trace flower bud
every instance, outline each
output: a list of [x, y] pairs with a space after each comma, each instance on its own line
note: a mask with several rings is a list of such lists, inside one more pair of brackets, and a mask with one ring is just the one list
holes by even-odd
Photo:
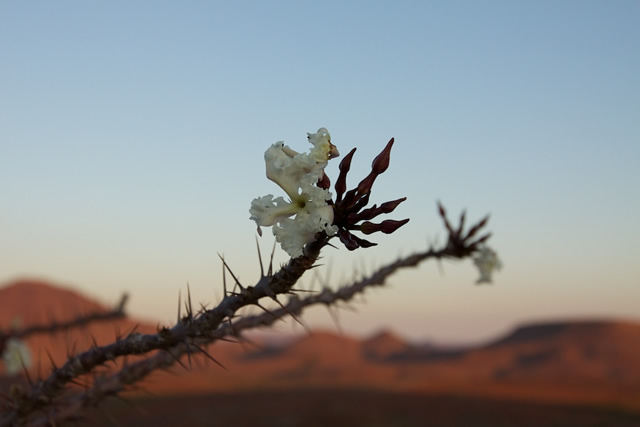
[[381, 174], [386, 171], [389, 165], [390, 157], [390, 152], [394, 142], [394, 138], [391, 138], [387, 145], [379, 155], [373, 160], [372, 165], [372, 171], [376, 174]]
[[347, 154], [339, 164], [339, 168], [340, 172], [335, 185], [336, 195], [336, 202], [338, 203], [341, 201], [345, 191], [346, 191], [346, 176], [349, 171], [352, 158], [357, 148], [354, 148]]
[[378, 224], [367, 221], [363, 222], [360, 227], [360, 231], [364, 234], [369, 234], [380, 231], [386, 234], [392, 233], [405, 224], [410, 221], [408, 217], [407, 219], [399, 221], [393, 220], [386, 220]]

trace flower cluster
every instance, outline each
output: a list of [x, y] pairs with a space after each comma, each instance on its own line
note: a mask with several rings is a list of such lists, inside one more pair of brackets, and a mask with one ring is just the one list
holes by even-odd
[[480, 276], [476, 282], [477, 284], [486, 283], [492, 283], [492, 275], [494, 270], [499, 270], [502, 266], [502, 264], [498, 257], [496, 252], [487, 246], [483, 246], [474, 254], [473, 261], [475, 265], [479, 270]]
[[267, 178], [280, 186], [288, 196], [288, 201], [281, 197], [275, 197], [270, 194], [253, 200], [250, 209], [251, 219], [257, 223], [259, 235], [261, 226], [272, 226], [276, 239], [290, 256], [295, 258], [302, 255], [304, 245], [313, 241], [317, 233], [324, 232], [329, 236], [335, 235], [339, 228], [333, 225], [333, 208], [327, 203], [331, 198], [330, 192], [325, 188], [321, 188], [317, 184], [326, 178], [324, 171], [329, 159], [339, 156], [337, 148], [332, 144], [329, 132], [324, 128], [320, 128], [315, 134], [308, 134], [308, 140], [313, 146], [308, 153], [297, 153], [281, 141], [272, 145], [265, 153], [266, 172]]
[[308, 140], [313, 146], [308, 154], [296, 152], [281, 142], [272, 145], [265, 153], [266, 170], [267, 178], [276, 183], [285, 191], [289, 199], [267, 195], [253, 200], [250, 209], [251, 219], [257, 223], [259, 235], [261, 226], [272, 226], [276, 239], [287, 253], [294, 258], [302, 255], [304, 246], [317, 238], [318, 233], [325, 233], [329, 238], [337, 234], [341, 241], [349, 250], [370, 247], [377, 244], [353, 235], [351, 231], [359, 231], [366, 235], [376, 232], [390, 234], [409, 221], [409, 218], [400, 221], [390, 220], [375, 223], [368, 221], [382, 214], [392, 212], [406, 197], [367, 208], [372, 186], [378, 175], [382, 174], [389, 166], [390, 152], [394, 142], [393, 137], [380, 154], [373, 160], [371, 172], [353, 189], [345, 193], [346, 189], [346, 180], [355, 148], [344, 158], [339, 167], [340, 173], [335, 185], [337, 196], [334, 203], [329, 192], [330, 182], [324, 171], [328, 160], [338, 156], [338, 150], [331, 142], [330, 133], [323, 127], [314, 134], [308, 134]]
[[382, 214], [390, 213], [401, 203], [406, 200], [406, 197], [383, 203], [379, 206], [375, 205], [363, 210], [368, 205], [372, 187], [377, 177], [388, 169], [390, 158], [390, 152], [394, 142], [393, 137], [378, 156], [373, 160], [370, 173], [353, 189], [346, 192], [346, 178], [351, 166], [351, 161], [356, 149], [354, 148], [341, 162], [339, 166], [340, 173], [335, 185], [336, 194], [336, 200], [334, 204], [334, 223], [339, 229], [338, 236], [347, 249], [352, 250], [374, 246], [377, 244], [354, 235], [352, 231], [359, 231], [366, 235], [376, 232], [382, 232], [386, 234], [392, 233], [408, 222], [409, 218], [402, 220], [385, 220], [380, 223], [375, 223], [368, 221]]

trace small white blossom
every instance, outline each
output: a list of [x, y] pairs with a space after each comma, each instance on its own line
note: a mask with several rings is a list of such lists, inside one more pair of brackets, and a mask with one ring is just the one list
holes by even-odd
[[295, 257], [302, 255], [302, 249], [305, 244], [311, 242], [317, 232], [324, 231], [333, 236], [338, 230], [333, 224], [333, 210], [326, 202], [331, 199], [330, 191], [315, 186], [323, 176], [328, 160], [339, 155], [336, 147], [330, 142], [330, 133], [323, 127], [314, 134], [307, 134], [309, 142], [313, 145], [309, 153], [298, 153], [281, 142], [273, 144], [265, 153], [266, 172], [267, 178], [279, 185], [289, 197], [289, 202], [282, 197], [274, 198], [272, 194], [254, 199], [251, 204], [250, 217], [259, 226], [272, 226], [276, 239], [290, 256]]
[[28, 368], [31, 363], [31, 357], [29, 349], [20, 339], [10, 338], [5, 344], [5, 348], [2, 357], [5, 369], [5, 374], [9, 376], [13, 376], [23, 371], [23, 368]]
[[492, 283], [492, 275], [494, 270], [498, 270], [502, 268], [502, 264], [498, 257], [496, 252], [488, 247], [483, 247], [474, 255], [473, 260], [480, 273], [480, 277], [476, 282], [477, 284], [486, 283]]
[[[316, 233], [324, 230], [328, 235], [333, 235], [339, 231], [337, 227], [332, 225], [333, 217], [333, 207], [328, 206], [313, 206], [300, 210], [293, 219], [285, 218], [272, 228], [277, 241], [281, 243], [282, 248], [292, 257], [294, 258], [302, 255], [304, 245], [313, 241]], [[314, 204], [311, 201], [309, 205]]]

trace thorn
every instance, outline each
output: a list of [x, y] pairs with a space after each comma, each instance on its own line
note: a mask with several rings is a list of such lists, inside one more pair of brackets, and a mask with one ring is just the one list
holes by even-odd
[[[225, 299], [228, 294], [226, 283], [226, 269], [224, 268], [224, 264], [223, 265], [223, 271], [222, 269], [223, 277], [223, 286], [224, 298], [225, 296]], [[223, 261], [222, 259], [223, 263], [224, 263], [224, 259]]]
[[138, 321], [132, 328], [127, 335], [127, 338], [131, 337], [137, 331], [139, 326], [140, 326], [140, 323]]
[[273, 300], [288, 314], [298, 323], [308, 332], [310, 333], [310, 331], [308, 327], [304, 324], [290, 311], [276, 298], [278, 297], [272, 297]]
[[187, 371], [189, 371], [189, 369], [180, 361], [179, 357], [178, 357], [172, 353], [169, 349], [165, 349], [164, 351], [168, 353], [173, 359]]
[[284, 322], [284, 319], [276, 315], [272, 312], [263, 306], [259, 303], [258, 302], [254, 302], [254, 305], [258, 306], [260, 308], [264, 311], [269, 314], [276, 319], [281, 320]]
[[178, 310], [177, 317], [177, 322], [179, 325], [181, 318], [181, 291], [179, 288]]
[[185, 301], [185, 307], [189, 321], [190, 323], [193, 319], [193, 313], [192, 302], [190, 292], [190, 287], [188, 281], [187, 283], [187, 290], [188, 294], [187, 301]]
[[270, 260], [268, 272], [267, 276], [271, 276], [273, 272], [273, 260], [275, 252], [276, 245], [276, 241], [274, 241], [270, 257]]
[[119, 313], [124, 314], [124, 308], [128, 300], [129, 296], [129, 294], [125, 292], [121, 297], [121, 298], [115, 309], [116, 312]]
[[52, 366], [52, 371], [54, 371], [58, 370], [58, 368], [51, 354], [46, 347], [45, 349], [44, 349], [49, 359]]
[[204, 313], [208, 310], [206, 305], [202, 303], [199, 303], [201, 309], [200, 313]]
[[[241, 290], [245, 290], [245, 289], [241, 284], [237, 278], [227, 264], [224, 259], [224, 258], [219, 255], [222, 261], [224, 266], [229, 272], [233, 278], [237, 286], [239, 286]], [[234, 285], [234, 289], [235, 291], [235, 287]]]
[[339, 333], [342, 335], [344, 334], [343, 330], [341, 326], [338, 314], [334, 312], [331, 305], [326, 305], [328, 311]]
[[199, 346], [195, 344], [191, 344], [209, 359], [225, 370], [228, 371], [228, 369], [220, 362], [213, 357], [205, 350]]
[[264, 274], [264, 270], [263, 265], [260, 248], [257, 236], [256, 239], [256, 244], [258, 255], [260, 267], [260, 271], [261, 277], [265, 277]]

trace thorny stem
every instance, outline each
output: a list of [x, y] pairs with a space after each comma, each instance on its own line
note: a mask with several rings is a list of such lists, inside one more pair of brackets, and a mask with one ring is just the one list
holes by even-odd
[[164, 350], [173, 354], [172, 359], [179, 356], [180, 347], [190, 340], [201, 338], [207, 339], [221, 324], [227, 318], [231, 319], [240, 308], [257, 303], [263, 297], [273, 297], [278, 294], [288, 293], [305, 271], [312, 268], [323, 246], [327, 244], [328, 238], [323, 236], [317, 240], [305, 246], [304, 256], [292, 259], [275, 274], [271, 276], [262, 276], [255, 286], [245, 288], [239, 293], [231, 293], [225, 296], [218, 306], [210, 310], [206, 310], [197, 317], [190, 316], [184, 317], [170, 329], [165, 328], [154, 334], [131, 333], [126, 337], [106, 346], [93, 348], [85, 352], [69, 358], [64, 365], [56, 369], [45, 379], [34, 384], [28, 392], [16, 396], [16, 408], [0, 420], [0, 425], [12, 425], [32, 413], [54, 403], [54, 399], [63, 391], [67, 385], [80, 375], [90, 373], [95, 367], [100, 366], [121, 356], [145, 354], [155, 350]]
[[[143, 335], [135, 332], [105, 347], [96, 347], [70, 358], [65, 365], [54, 370], [48, 378], [35, 384], [26, 393], [18, 392], [13, 395], [12, 408], [0, 420], [0, 426], [29, 422], [32, 425], [45, 425], [76, 416], [82, 407], [97, 403], [107, 396], [116, 394], [142, 379], [156, 369], [168, 367], [179, 360], [183, 354], [199, 351], [217, 363], [202, 347], [230, 335], [238, 335], [240, 331], [259, 326], [269, 325], [285, 316], [298, 314], [306, 307], [316, 304], [332, 305], [339, 301], [348, 301], [368, 287], [384, 285], [389, 276], [400, 269], [415, 266], [428, 259], [456, 258], [461, 259], [471, 256], [478, 244], [488, 239], [486, 235], [472, 241], [471, 237], [486, 224], [486, 219], [475, 225], [465, 236], [461, 228], [453, 229], [448, 222], [444, 209], [439, 209], [449, 232], [449, 240], [445, 246], [437, 250], [432, 248], [397, 260], [379, 269], [368, 277], [333, 291], [326, 288], [318, 294], [303, 298], [291, 297], [286, 305], [260, 315], [241, 317], [231, 324], [231, 320], [240, 308], [258, 303], [259, 299], [292, 292], [292, 288], [305, 271], [313, 268], [322, 248], [327, 244], [329, 239], [323, 234], [318, 240], [305, 246], [303, 256], [292, 259], [275, 274], [260, 277], [255, 286], [242, 288], [240, 292], [227, 294], [217, 307], [202, 312], [196, 316], [191, 312], [170, 329], [164, 328], [156, 334]], [[164, 350], [142, 360], [125, 366], [115, 374], [100, 378], [95, 377], [92, 385], [83, 392], [64, 397], [59, 396], [70, 382], [75, 382], [77, 377], [89, 373], [98, 366], [122, 356], [148, 353], [155, 350]], [[44, 418], [28, 420], [38, 411], [44, 412]]]
[[[232, 326], [228, 324], [221, 324], [217, 329], [206, 336], [190, 341], [187, 345], [183, 342], [172, 348], [170, 353], [162, 352], [124, 367], [118, 372], [110, 376], [96, 380], [92, 387], [66, 401], [65, 406], [51, 412], [48, 416], [36, 421], [30, 425], [48, 425], [52, 418], [58, 421], [76, 416], [82, 408], [96, 404], [106, 397], [123, 391], [127, 386], [138, 382], [155, 370], [168, 368], [173, 364], [192, 347], [192, 353], [194, 346], [211, 358], [200, 346], [207, 345], [227, 336], [239, 335], [241, 331], [263, 326], [268, 326], [288, 315], [299, 315], [305, 308], [319, 304], [332, 305], [340, 301], [347, 302], [370, 287], [384, 285], [389, 277], [400, 269], [418, 266], [422, 262], [429, 259], [459, 258], [448, 246], [438, 250], [431, 249], [401, 258], [379, 269], [367, 277], [335, 290], [325, 287], [320, 293], [302, 298], [292, 295], [284, 306], [258, 315], [246, 316], [234, 322]], [[213, 359], [216, 364], [220, 363]]]

